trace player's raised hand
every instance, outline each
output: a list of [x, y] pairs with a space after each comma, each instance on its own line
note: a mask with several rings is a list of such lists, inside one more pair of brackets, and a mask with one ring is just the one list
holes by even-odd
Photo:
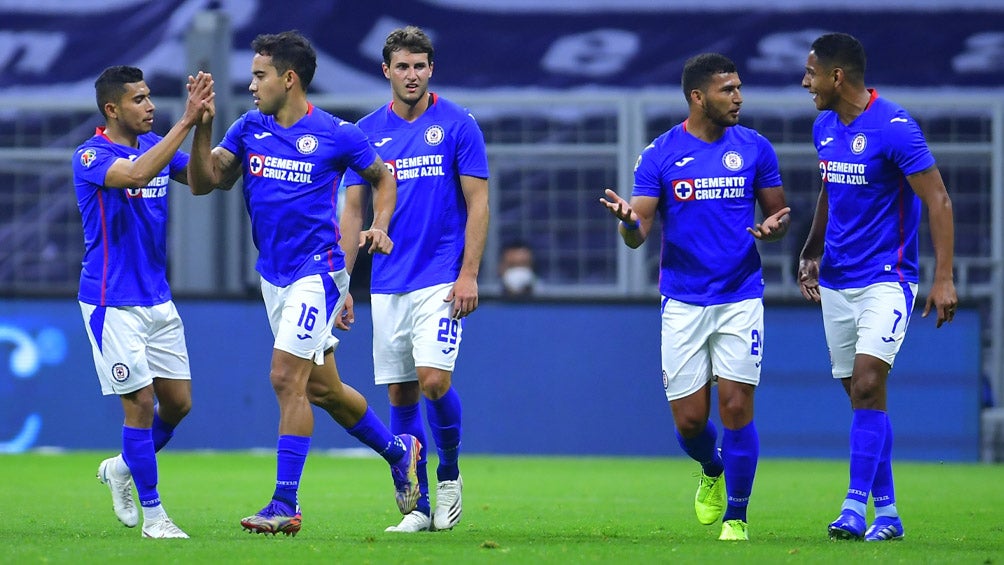
[[785, 232], [785, 227], [782, 223], [782, 219], [791, 211], [790, 207], [785, 207], [768, 217], [760, 224], [756, 224], [754, 228], [747, 227], [746, 230], [757, 239], [770, 241], [781, 237]]
[[940, 328], [943, 323], [949, 323], [953, 321], [958, 305], [958, 300], [954, 284], [951, 280], [942, 282], [935, 281], [926, 302], [922, 317], [927, 317], [933, 308], [937, 314], [936, 328]]
[[622, 198], [612, 189], [605, 189], [606, 198], [601, 197], [598, 201], [602, 204], [619, 220], [629, 224], [638, 221], [638, 217], [632, 209], [629, 203]]
[[393, 248], [394, 244], [390, 237], [384, 230], [377, 228], [371, 228], [371, 229], [360, 232], [359, 249], [369, 245], [368, 251], [371, 255], [375, 253], [386, 254], [390, 254]]
[[209, 123], [215, 115], [215, 99], [214, 82], [210, 73], [199, 71], [195, 77], [189, 75], [186, 87], [189, 94], [186, 104], [186, 114], [194, 116], [194, 123]]
[[816, 303], [820, 302], [819, 283], [819, 259], [801, 259], [799, 263], [798, 274], [798, 280], [801, 293], [805, 299]]
[[336, 317], [335, 322], [335, 328], [345, 331], [348, 331], [355, 320], [354, 315], [354, 301], [351, 294], [347, 292], [346, 298], [339, 316]]

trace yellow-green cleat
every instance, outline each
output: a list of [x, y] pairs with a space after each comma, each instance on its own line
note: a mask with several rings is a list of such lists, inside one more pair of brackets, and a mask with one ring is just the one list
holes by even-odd
[[699, 476], [700, 482], [695, 498], [695, 511], [699, 522], [704, 525], [709, 525], [715, 523], [723, 516], [725, 508], [725, 486], [724, 473], [716, 477], [710, 477], [702, 472]]
[[747, 523], [741, 520], [726, 520], [723, 524], [719, 540], [724, 541], [748, 541], [748, 527]]

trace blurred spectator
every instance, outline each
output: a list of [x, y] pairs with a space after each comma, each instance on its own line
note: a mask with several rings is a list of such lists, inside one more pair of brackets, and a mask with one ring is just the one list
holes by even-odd
[[499, 265], [499, 275], [503, 289], [503, 295], [507, 297], [526, 297], [532, 295], [537, 282], [537, 278], [534, 269], [534, 262], [533, 251], [528, 244], [522, 241], [511, 241], [503, 246], [500, 254]]

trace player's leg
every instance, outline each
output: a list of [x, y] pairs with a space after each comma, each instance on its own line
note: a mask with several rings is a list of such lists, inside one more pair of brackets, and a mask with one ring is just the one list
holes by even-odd
[[176, 427], [190, 412], [192, 405], [190, 367], [182, 321], [173, 302], [168, 302], [151, 308], [159, 317], [151, 333], [148, 344], [148, 361], [154, 377], [154, 389], [157, 403], [152, 424], [152, 433], [155, 451], [159, 452], [172, 438]]
[[[903, 538], [904, 530], [896, 507], [891, 457], [893, 437], [887, 409], [887, 383], [889, 371], [904, 340], [915, 300], [917, 284], [883, 283], [867, 287], [858, 299], [860, 316], [860, 327], [853, 375], [850, 381], [849, 393], [854, 414], [852, 429], [852, 482], [857, 469], [858, 479], [856, 486], [869, 485], [875, 506], [875, 520], [865, 533], [865, 541], [882, 541]], [[863, 438], [855, 451], [855, 433]], [[872, 459], [876, 465], [872, 472]]]
[[390, 428], [393, 433], [399, 435], [406, 434], [416, 438], [421, 446], [416, 461], [415, 477], [418, 487], [418, 495], [414, 510], [405, 516], [398, 525], [388, 527], [385, 531], [410, 533], [430, 530], [432, 526], [432, 514], [429, 496], [429, 484], [427, 470], [427, 440], [419, 403], [421, 394], [417, 380], [408, 382], [390, 383], [387, 388], [390, 405]]
[[438, 530], [452, 529], [460, 522], [462, 515], [462, 496], [463, 484], [459, 464], [462, 435], [462, 406], [460, 396], [452, 385], [452, 375], [462, 342], [464, 321], [450, 317], [451, 304], [445, 300], [452, 288], [452, 283], [422, 289], [409, 294], [414, 302], [412, 337], [414, 363], [419, 385], [423, 396], [430, 429], [438, 453], [436, 504], [433, 516], [433, 526]]
[[713, 370], [718, 377], [719, 412], [723, 425], [721, 450], [725, 468], [726, 502], [721, 540], [734, 541], [748, 541], [747, 509], [752, 492], [759, 456], [759, 440], [754, 421], [754, 392], [760, 381], [760, 368], [763, 352], [763, 305], [760, 299], [752, 299], [733, 304], [725, 304], [711, 307], [718, 321], [718, 331], [711, 337]]
[[714, 423], [708, 419], [710, 411], [711, 361], [707, 343], [710, 333], [708, 315], [704, 308], [664, 298], [662, 309], [661, 350], [663, 384], [673, 417], [677, 441], [685, 453], [701, 465], [698, 490], [695, 496], [695, 512], [699, 522], [706, 525], [716, 522], [724, 512], [724, 465], [717, 445], [718, 433]]

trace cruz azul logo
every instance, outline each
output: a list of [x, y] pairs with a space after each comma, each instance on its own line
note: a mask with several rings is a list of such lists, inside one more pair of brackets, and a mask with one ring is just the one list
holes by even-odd
[[703, 177], [705, 178], [680, 179], [672, 181], [672, 191], [676, 201], [713, 200], [733, 198], [743, 198], [745, 194], [746, 177]]
[[251, 153], [248, 157], [248, 169], [251, 174], [259, 177], [294, 183], [309, 184], [311, 180], [311, 174], [314, 164], [309, 162]]

